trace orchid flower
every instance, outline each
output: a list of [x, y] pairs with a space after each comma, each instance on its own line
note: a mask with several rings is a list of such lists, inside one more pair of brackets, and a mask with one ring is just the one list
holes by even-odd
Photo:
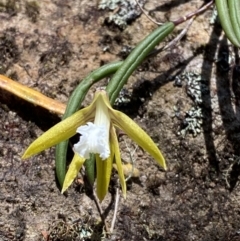
[[97, 180], [97, 195], [100, 200], [103, 200], [108, 190], [113, 163], [116, 164], [122, 190], [123, 196], [126, 197], [126, 185], [121, 160], [118, 140], [116, 133], [116, 128], [123, 131], [133, 140], [153, 157], [159, 165], [166, 169], [165, 160], [157, 146], [144, 130], [140, 127], [131, 119], [123, 113], [112, 108], [111, 106], [106, 92], [102, 90], [95, 92], [95, 96], [91, 104], [87, 107], [78, 111], [74, 114], [51, 128], [32, 143], [25, 152], [22, 158], [25, 159], [44, 150], [72, 137], [76, 132], [80, 134], [80, 141], [74, 145], [73, 149], [75, 154], [66, 174], [62, 189], [62, 193], [69, 187], [77, 175], [85, 160], [89, 158], [90, 153], [94, 153], [96, 158]]

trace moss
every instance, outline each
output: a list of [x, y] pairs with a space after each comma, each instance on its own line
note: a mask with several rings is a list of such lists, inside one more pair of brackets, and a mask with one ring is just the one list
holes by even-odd
[[26, 2], [25, 6], [26, 12], [26, 14], [30, 19], [33, 23], [37, 22], [37, 20], [40, 10], [40, 8], [37, 2], [36, 1], [32, 1], [30, 2]]

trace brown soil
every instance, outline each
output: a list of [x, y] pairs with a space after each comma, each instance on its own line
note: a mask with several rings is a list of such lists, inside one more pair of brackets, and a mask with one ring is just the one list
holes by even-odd
[[[99, 214], [94, 202], [89, 196], [84, 187], [76, 183], [70, 187], [67, 195], [61, 195], [55, 179], [54, 148], [23, 162], [21, 156], [28, 145], [42, 133], [60, 120], [59, 116], [20, 100], [4, 90], [0, 90], [0, 182], [0, 240], [48, 240], [81, 240], [134, 240], [189, 241], [240, 240], [240, 197], [239, 193], [240, 151], [239, 68], [234, 63], [234, 56], [238, 65], [237, 51], [231, 48], [221, 30], [219, 23], [210, 24], [213, 8], [197, 17], [187, 34], [177, 46], [148, 60], [133, 74], [125, 88], [130, 102], [118, 105], [117, 108], [126, 113], [144, 128], [159, 146], [167, 160], [168, 172], [163, 172], [149, 155], [138, 148], [133, 156], [134, 164], [140, 171], [140, 176], [129, 181], [127, 199], [120, 198], [114, 234], [108, 237], [104, 233]], [[124, 58], [128, 51], [156, 27], [143, 15], [131, 21], [124, 30], [106, 20], [113, 12], [98, 9], [98, 1], [23, 1], [0, 1], [0, 73], [10, 77], [51, 97], [66, 103], [69, 96], [78, 83], [91, 71], [106, 63]], [[147, 1], [144, 6], [157, 21], [174, 20], [200, 7], [205, 1]], [[112, 222], [117, 175], [113, 175], [110, 191], [102, 205], [108, 226]], [[126, 161], [130, 160], [127, 146], [133, 154], [136, 145], [127, 139], [126, 143], [121, 139], [122, 158]], [[201, 124], [194, 138], [194, 130], [184, 132], [189, 126], [189, 117]], [[192, 108], [202, 111], [202, 117], [193, 117], [185, 113]], [[188, 93], [198, 85], [199, 91], [200, 102]], [[173, 39], [186, 24], [181, 24], [167, 40]], [[86, 102], [90, 102], [95, 86], [86, 98]], [[104, 80], [96, 86], [105, 86], [108, 80]]]

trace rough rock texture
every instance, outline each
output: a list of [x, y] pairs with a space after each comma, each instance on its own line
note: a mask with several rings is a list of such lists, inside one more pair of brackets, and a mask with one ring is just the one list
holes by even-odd
[[[240, 144], [239, 74], [237, 51], [230, 47], [218, 22], [210, 25], [213, 9], [210, 9], [196, 18], [188, 32], [178, 45], [148, 60], [133, 74], [125, 88], [130, 102], [116, 106], [126, 113], [144, 128], [159, 146], [167, 160], [168, 172], [163, 172], [151, 157], [139, 148], [134, 152], [136, 145], [129, 140], [121, 138], [121, 147], [123, 160], [130, 161], [128, 147], [133, 154], [134, 165], [140, 170], [140, 176], [129, 181], [127, 199], [120, 199], [114, 234], [107, 237], [103, 230], [99, 214], [93, 200], [89, 196], [87, 191], [81, 184], [81, 174], [78, 182], [72, 185], [66, 195], [61, 195], [55, 181], [54, 162], [54, 147], [24, 162], [20, 158], [27, 146], [42, 133], [60, 120], [59, 116], [20, 100], [2, 89], [0, 92], [0, 240], [101, 240], [164, 240], [189, 241], [240, 240], [239, 203]], [[51, 97], [66, 103], [70, 94], [85, 75], [103, 64], [124, 58], [135, 45], [157, 26], [143, 15], [130, 21], [124, 30], [108, 21], [111, 11], [98, 9], [98, 1], [22, 1], [8, 1], [0, 0], [0, 73], [10, 77]], [[160, 22], [170, 19], [174, 20], [202, 6], [204, 1], [168, 1], [146, 0], [144, 7], [153, 18]], [[113, 175], [109, 194], [102, 204], [107, 223], [111, 224], [114, 206], [114, 197], [117, 175]], [[177, 28], [167, 41], [172, 39], [185, 27], [186, 22]], [[88, 94], [85, 104], [91, 101], [95, 87]], [[95, 86], [104, 86], [108, 80], [104, 80]]]

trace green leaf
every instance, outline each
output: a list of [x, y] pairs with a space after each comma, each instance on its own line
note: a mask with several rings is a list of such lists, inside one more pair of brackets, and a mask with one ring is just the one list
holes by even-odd
[[[238, 34], [237, 23], [236, 12], [240, 10], [236, 9], [234, 9], [234, 7], [233, 3], [230, 5], [229, 6], [227, 0], [216, 0], [215, 2], [219, 18], [223, 29], [227, 37], [232, 43], [234, 45], [238, 47], [240, 47], [240, 39], [237, 38]], [[235, 0], [231, 0], [229, 2], [233, 1]], [[230, 12], [230, 7], [231, 6], [231, 10]], [[236, 0], [238, 1], [240, 0]]]

